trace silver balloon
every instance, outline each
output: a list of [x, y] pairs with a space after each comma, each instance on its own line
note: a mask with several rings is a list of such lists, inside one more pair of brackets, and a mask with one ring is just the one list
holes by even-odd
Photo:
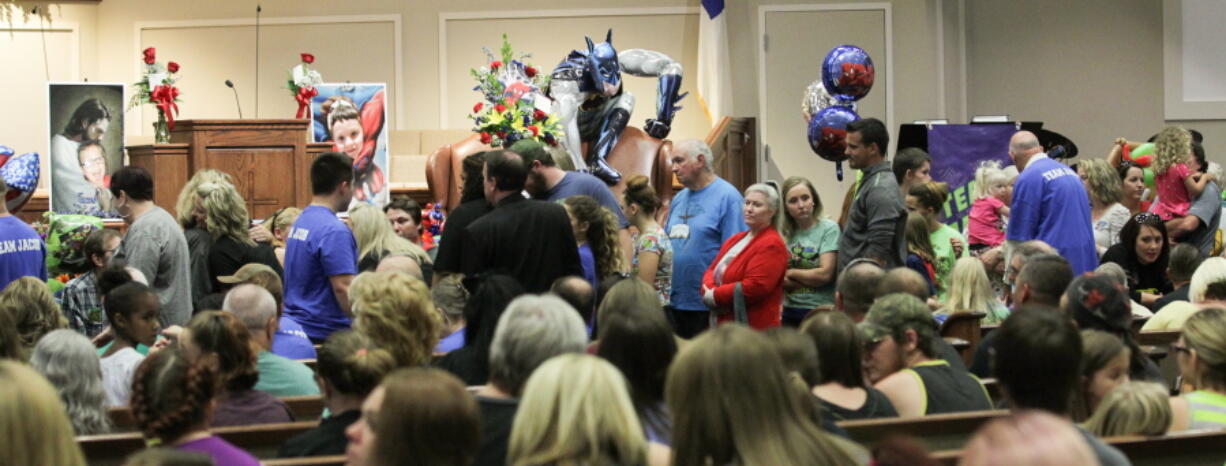
[[811, 120], [812, 116], [824, 109], [833, 106], [843, 106], [849, 108], [854, 112], [857, 106], [855, 102], [847, 102], [841, 101], [832, 96], [826, 89], [821, 79], [817, 79], [807, 86], [802, 101], [802, 115], [806, 124]]

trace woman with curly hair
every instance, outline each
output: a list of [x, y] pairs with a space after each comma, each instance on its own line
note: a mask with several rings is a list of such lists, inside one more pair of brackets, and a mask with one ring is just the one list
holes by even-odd
[[354, 281], [350, 289], [354, 319], [353, 325], [354, 329], [372, 339], [378, 346], [392, 352], [398, 367], [409, 367], [424, 366], [430, 362], [433, 350], [437, 344], [442, 325], [441, 318], [431, 302], [430, 291], [423, 282], [400, 272], [368, 272], [360, 274]]
[[220, 292], [226, 287], [216, 277], [233, 275], [239, 268], [248, 263], [258, 263], [268, 266], [281, 275], [283, 270], [271, 245], [258, 243], [252, 240], [248, 232], [250, 219], [243, 199], [232, 184], [220, 182], [204, 182], [197, 187], [197, 209], [203, 212], [202, 216], [203, 224], [212, 241], [208, 256], [209, 277], [213, 291]]
[[259, 379], [258, 364], [258, 351], [251, 339], [247, 326], [232, 313], [220, 311], [208, 311], [196, 314], [180, 336], [181, 344], [195, 357], [217, 360], [221, 389], [215, 412], [211, 419], [211, 427], [286, 422], [291, 422], [295, 419], [285, 403], [272, 395], [253, 389]]
[[39, 340], [31, 357], [31, 365], [49, 380], [57, 390], [64, 404], [76, 435], [90, 435], [108, 433], [112, 427], [107, 411], [107, 398], [102, 383], [102, 376], [99, 358], [93, 345], [88, 338], [70, 329], [60, 329], [49, 333]]
[[195, 173], [181, 189], [175, 204], [175, 218], [183, 230], [188, 247], [190, 263], [191, 302], [195, 303], [213, 291], [212, 278], [209, 272], [208, 263], [210, 248], [213, 240], [206, 227], [205, 211], [199, 206], [200, 202], [196, 189], [203, 183], [232, 183], [232, 178], [226, 173], [212, 169], [205, 169]]
[[28, 355], [40, 338], [54, 330], [67, 327], [68, 322], [64, 317], [45, 283], [33, 277], [25, 276], [11, 282], [0, 293], [0, 305], [7, 305], [16, 314], [12, 316], [20, 339], [24, 354]]
[[1168, 221], [1178, 217], [1186, 216], [1193, 200], [1200, 196], [1206, 185], [1213, 177], [1209, 173], [1195, 174], [1185, 163], [1192, 154], [1190, 133], [1184, 128], [1177, 126], [1168, 126], [1157, 134], [1154, 143], [1155, 156], [1152, 169], [1156, 175], [1154, 184], [1159, 197], [1150, 210]]
[[1123, 195], [1123, 184], [1117, 173], [1105, 159], [1091, 159], [1080, 163], [1079, 170], [1091, 202], [1091, 217], [1095, 240], [1100, 257], [1111, 246], [1119, 242], [1120, 232], [1130, 216], [1130, 210], [1120, 202]]
[[432, 279], [427, 273], [432, 264], [428, 254], [419, 246], [397, 235], [395, 231], [380, 208], [373, 204], [357, 204], [349, 210], [349, 219], [359, 251], [358, 272], [374, 271], [383, 259], [390, 256], [407, 256], [415, 260], [421, 269], [426, 280]]
[[599, 285], [602, 280], [622, 271], [622, 254], [618, 235], [619, 223], [615, 215], [597, 202], [594, 198], [584, 195], [578, 195], [564, 199], [562, 203], [570, 218], [574, 236], [578, 244], [579, 254], [584, 272], [584, 276], [592, 285], [594, 290], [599, 290]]
[[222, 383], [215, 359], [189, 356], [187, 348], [171, 347], [151, 355], [138, 367], [132, 386], [133, 393], [131, 407], [136, 423], [151, 446], [166, 446], [179, 450], [201, 452], [208, 455], [218, 464], [245, 466], [255, 466], [261, 464], [255, 457], [209, 432], [208, 428], [214, 404]]

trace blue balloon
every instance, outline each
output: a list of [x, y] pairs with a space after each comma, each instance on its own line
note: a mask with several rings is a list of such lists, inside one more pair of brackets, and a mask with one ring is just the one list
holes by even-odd
[[821, 110], [810, 120], [808, 131], [808, 140], [811, 148], [820, 158], [837, 163], [836, 172], [838, 179], [842, 182], [842, 171], [841, 162], [848, 158], [845, 154], [846, 144], [846, 129], [848, 124], [861, 118], [851, 109], [844, 106], [832, 106]]
[[862, 48], [852, 45], [841, 45], [834, 48], [827, 54], [822, 63], [822, 78], [823, 84], [829, 93], [837, 99], [844, 101], [853, 101], [861, 99], [870, 91], [875, 80], [875, 69], [872, 61], [868, 54]]

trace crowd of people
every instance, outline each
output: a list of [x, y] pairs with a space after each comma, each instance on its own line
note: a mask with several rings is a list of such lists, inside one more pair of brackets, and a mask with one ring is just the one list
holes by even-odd
[[[1035, 135], [1021, 130], [1009, 141], [1010, 168], [987, 162], [976, 170], [976, 194], [964, 232], [942, 222], [950, 188], [931, 179], [929, 154], [911, 147], [888, 159], [889, 133], [872, 117], [848, 125], [846, 154], [860, 175], [841, 212], [828, 212], [812, 181], [799, 176], [738, 189], [714, 173], [712, 149], [697, 139], [675, 142], [670, 162], [682, 189], [671, 200], [661, 199], [643, 176], [629, 177], [618, 195], [591, 174], [561, 170], [550, 147], [529, 141], [465, 158], [461, 204], [452, 207], [439, 244], [423, 244], [421, 206], [408, 199], [354, 206], [353, 160], [341, 153], [319, 154], [310, 167], [311, 204], [280, 209], [255, 226], [234, 181], [221, 171], [201, 170], [183, 187], [173, 214], [153, 203], [154, 179], [142, 167], [126, 166], [112, 175], [109, 189], [127, 230], [96, 229], [79, 246], [87, 269], [54, 295], [46, 285], [45, 246], [30, 227], [0, 210], [0, 385], [0, 449], [18, 464], [84, 464], [74, 437], [113, 431], [109, 408], [127, 407], [151, 448], [133, 457], [148, 464], [182, 455], [217, 464], [259, 464], [257, 458], [211, 433], [211, 428], [294, 421], [284, 397], [319, 396], [328, 414], [316, 426], [279, 446], [280, 457], [346, 455], [350, 464], [926, 464], [927, 452], [884, 443], [869, 451], [835, 422], [1009, 409], [974, 435], [963, 451], [962, 464], [1033, 464], [1047, 460], [1130, 464], [1104, 437], [1226, 428], [1226, 259], [1220, 258], [1220, 187], [1192, 131], [1168, 127], [1155, 136], [1155, 182], [1149, 190], [1124, 153], [1136, 143], [1119, 140], [1110, 155], [1068, 166], [1047, 156]], [[1180, 378], [1171, 382], [1136, 340], [1139, 319], [1147, 330], [1181, 331], [1171, 350]], [[944, 323], [966, 313], [994, 327], [966, 359], [941, 335]], [[994, 400], [981, 379], [998, 379], [1001, 395]]]

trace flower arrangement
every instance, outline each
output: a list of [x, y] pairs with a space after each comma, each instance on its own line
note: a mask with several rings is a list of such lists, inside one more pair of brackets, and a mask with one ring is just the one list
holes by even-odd
[[475, 104], [469, 117], [474, 123], [474, 132], [479, 133], [481, 142], [496, 147], [507, 147], [520, 139], [531, 139], [556, 147], [561, 136], [561, 130], [556, 117], [549, 114], [550, 100], [540, 91], [548, 86], [548, 77], [540, 74], [537, 69], [525, 62], [530, 55], [516, 56], [504, 33], [500, 57], [495, 57], [488, 49], [484, 49], [488, 59], [488, 65], [469, 71], [479, 84], [473, 89], [482, 93], [484, 100]]
[[295, 119], [308, 118], [311, 99], [319, 94], [315, 87], [324, 81], [319, 73], [308, 66], [316, 60], [312, 53], [300, 53], [301, 62], [289, 70], [289, 77], [287, 81], [287, 87], [293, 95], [298, 105]]
[[156, 50], [153, 46], [143, 50], [142, 57], [146, 66], [142, 79], [134, 84], [134, 93], [129, 102], [128, 110], [146, 103], [155, 105], [158, 111], [158, 121], [154, 124], [156, 142], [161, 143], [169, 142], [169, 131], [174, 129], [174, 119], [178, 111], [179, 91], [174, 85], [177, 80], [175, 75], [180, 69], [180, 65], [173, 61], [168, 62], [165, 67], [156, 62]]

